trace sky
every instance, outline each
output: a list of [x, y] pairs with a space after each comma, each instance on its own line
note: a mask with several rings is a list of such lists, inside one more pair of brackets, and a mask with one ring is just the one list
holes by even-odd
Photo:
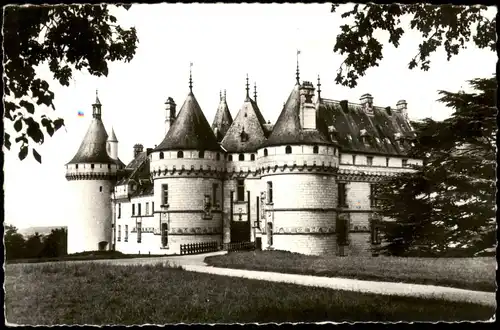
[[[428, 117], [438, 120], [446, 119], [452, 111], [436, 101], [439, 97], [438, 90], [457, 91], [461, 89], [467, 91], [467, 80], [494, 75], [497, 58], [494, 52], [477, 49], [473, 45], [448, 61], [443, 50], [431, 56], [431, 69], [426, 72], [408, 69], [408, 63], [418, 51], [419, 35], [411, 30], [405, 34], [398, 49], [384, 42], [383, 59], [378, 67], [370, 68], [353, 89], [335, 84], [336, 71], [344, 58], [332, 51], [342, 22], [339, 13], [330, 13], [330, 4], [134, 4], [130, 10], [112, 9], [121, 26], [137, 28], [139, 43], [134, 59], [130, 63], [118, 62], [110, 63], [108, 77], [96, 77], [84, 72], [76, 72], [67, 88], [54, 81], [47, 67], [36, 68], [39, 75], [48, 81], [55, 96], [56, 111], [41, 109], [53, 118], [63, 117], [66, 125], [36, 149], [42, 156], [42, 164], [37, 163], [30, 153], [24, 161], [20, 161], [17, 155], [18, 146], [13, 143], [12, 151], [4, 150], [5, 222], [19, 227], [66, 225], [71, 218], [68, 200], [68, 182], [65, 178], [65, 165], [76, 153], [92, 119], [92, 106], [97, 88], [102, 106], [102, 118], [109, 135], [112, 126], [119, 141], [119, 157], [126, 164], [132, 160], [134, 144], [141, 143], [146, 148], [160, 144], [164, 137], [165, 102], [168, 97], [174, 98], [179, 110], [188, 93], [189, 67], [193, 63], [193, 91], [209, 123], [213, 120], [219, 101], [219, 91], [226, 89], [229, 108], [234, 118], [244, 101], [246, 78], [248, 73], [253, 96], [253, 83], [257, 84], [257, 101], [265, 119], [274, 123], [295, 83], [296, 50], [300, 49], [300, 78], [316, 84], [317, 74], [321, 77], [322, 97], [359, 103], [359, 97], [367, 92], [373, 95], [375, 105], [395, 107], [398, 100], [407, 100], [410, 119], [422, 119]], [[387, 34], [379, 33], [383, 40], [387, 40]], [[78, 117], [78, 111], [84, 111], [84, 117]], [[491, 17], [496, 13], [493, 7], [490, 11]], [[341, 13], [349, 8], [341, 8], [337, 11]]]

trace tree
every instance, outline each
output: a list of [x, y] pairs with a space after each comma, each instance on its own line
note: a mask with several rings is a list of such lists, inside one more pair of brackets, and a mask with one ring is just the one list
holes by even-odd
[[[68, 86], [74, 71], [85, 69], [91, 74], [97, 76], [108, 76], [108, 61], [130, 61], [134, 56], [138, 41], [135, 28], [125, 29], [118, 25], [116, 17], [109, 14], [108, 5], [101, 5], [11, 6], [5, 7], [3, 28], [4, 72], [5, 118], [10, 121], [17, 134], [14, 141], [19, 144], [19, 159], [24, 160], [28, 153], [28, 147], [33, 142], [39, 144], [44, 143], [44, 133], [39, 124], [50, 136], [65, 124], [62, 118], [53, 120], [45, 115], [41, 115], [39, 106], [44, 105], [55, 109], [53, 101], [55, 96], [47, 81], [37, 75], [35, 67], [48, 65], [54, 79], [64, 86]], [[4, 132], [4, 145], [8, 150], [11, 146], [11, 135]], [[41, 163], [41, 155], [32, 147], [34, 158]], [[128, 10], [131, 5], [117, 5]]]
[[25, 254], [25, 240], [22, 234], [18, 233], [18, 229], [15, 226], [6, 224], [4, 230], [4, 236], [5, 256], [6, 260], [16, 259], [23, 258]]
[[52, 229], [50, 234], [44, 237], [42, 255], [45, 257], [59, 257], [63, 256], [67, 254], [67, 232], [66, 228], [59, 228], [57, 229]]
[[43, 237], [38, 232], [34, 232], [36, 233], [30, 236], [29, 236], [25, 243], [25, 250], [26, 252], [25, 257], [29, 258], [33, 258], [42, 257], [43, 246], [42, 239]]
[[[496, 46], [496, 18], [488, 19], [484, 14], [487, 9], [487, 6], [477, 6], [433, 5], [420, 3], [407, 5], [393, 4], [355, 4], [352, 9], [341, 14], [342, 19], [354, 18], [352, 23], [341, 25], [341, 32], [337, 37], [334, 47], [334, 51], [347, 55], [337, 71], [336, 82], [345, 86], [355, 87], [360, 76], [364, 76], [368, 68], [378, 65], [383, 56], [383, 44], [375, 38], [373, 33], [378, 29], [389, 33], [388, 42], [397, 48], [406, 30], [402, 27], [401, 18], [405, 15], [410, 18], [410, 28], [419, 32], [422, 36], [423, 41], [419, 44], [417, 53], [409, 62], [409, 69], [413, 69], [419, 65], [422, 70], [427, 71], [430, 67], [429, 56], [441, 47], [445, 49], [448, 61], [453, 56], [459, 54], [460, 50], [466, 48], [471, 39], [478, 48], [487, 48], [495, 52]], [[340, 4], [333, 4], [331, 9], [334, 13]]]
[[403, 255], [415, 252], [437, 255], [449, 254], [453, 252], [473, 256], [496, 245], [495, 187], [497, 114], [496, 99], [497, 85], [495, 77], [489, 79], [475, 79], [469, 82], [472, 88], [477, 91], [469, 93], [440, 91], [440, 101], [455, 110], [449, 119], [438, 122], [428, 118], [421, 123], [415, 123], [415, 137], [411, 138], [410, 157], [424, 159], [424, 166], [415, 166], [416, 173], [395, 177], [380, 185], [377, 192], [380, 206], [379, 215], [393, 219], [383, 223], [382, 230], [388, 243], [380, 249], [391, 254]]

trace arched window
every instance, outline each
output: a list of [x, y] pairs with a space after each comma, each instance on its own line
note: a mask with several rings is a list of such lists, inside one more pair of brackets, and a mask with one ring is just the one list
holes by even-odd
[[183, 155], [183, 151], [178, 151], [177, 154], [177, 158], [183, 158], [184, 154]]
[[233, 159], [232, 155], [228, 155], [228, 160], [230, 161], [234, 160]]
[[318, 154], [319, 150], [319, 147], [318, 146], [314, 146], [313, 148], [313, 152], [314, 154]]
[[239, 154], [239, 161], [244, 161], [245, 157], [244, 158], [244, 154]]
[[78, 169], [78, 164], [77, 165], [76, 163], [75, 168]]
[[266, 149], [264, 149], [264, 156], [268, 156], [268, 150]]
[[159, 159], [164, 159], [164, 153], [162, 152], [160, 152], [159, 157]]
[[204, 151], [199, 151], [199, 158], [202, 158], [200, 159], [204, 158]]
[[91, 169], [94, 169], [94, 164], [91, 164]]
[[217, 161], [220, 160], [220, 153], [217, 153], [216, 155], [216, 159]]
[[251, 154], [251, 161], [254, 161], [255, 159], [255, 154]]
[[286, 146], [285, 151], [286, 154], [291, 154], [292, 152], [292, 150], [291, 146]]

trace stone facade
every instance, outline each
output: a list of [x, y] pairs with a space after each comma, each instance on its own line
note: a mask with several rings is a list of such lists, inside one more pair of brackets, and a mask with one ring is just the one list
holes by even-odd
[[[74, 187], [83, 202], [94, 205], [84, 212], [82, 204], [74, 208], [83, 214], [69, 229], [69, 253], [93, 248], [101, 241], [112, 242], [109, 247], [125, 253], [142, 254], [179, 254], [181, 244], [209, 242], [226, 243], [242, 241], [258, 241], [262, 249], [276, 249], [308, 254], [371, 255], [373, 234], [370, 222], [376, 206], [371, 197], [372, 185], [384, 178], [412, 171], [411, 164], [421, 164], [421, 160], [407, 159], [401, 137], [412, 132], [405, 113], [374, 107], [372, 97], [364, 97], [361, 105], [315, 98], [313, 85], [305, 82], [302, 86], [297, 83], [276, 125], [266, 123], [255, 101], [248, 96], [233, 124], [224, 96], [213, 124], [209, 127], [191, 91], [179, 114], [175, 114], [175, 102], [169, 97], [166, 118], [166, 137], [158, 147], [143, 152], [140, 144], [134, 147], [134, 159], [128, 166], [112, 165], [91, 169], [95, 176], [86, 177], [87, 165], [77, 171], [74, 164], [68, 164], [68, 178], [80, 178]], [[350, 113], [371, 118], [354, 125], [348, 124]], [[339, 237], [341, 220], [347, 223], [346, 241]], [[106, 176], [109, 171], [116, 173], [116, 179]], [[361, 129], [362, 123], [371, 122], [372, 126]], [[94, 192], [102, 185], [106, 193]], [[116, 160], [117, 141], [112, 149]], [[252, 134], [259, 134], [257, 145]], [[221, 132], [233, 135], [224, 137]], [[247, 140], [251, 147], [244, 147]]]

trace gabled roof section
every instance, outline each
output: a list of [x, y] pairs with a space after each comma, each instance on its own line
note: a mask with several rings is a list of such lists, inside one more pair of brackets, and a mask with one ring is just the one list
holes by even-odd
[[219, 151], [220, 147], [214, 134], [195, 97], [193, 93], [190, 92], [180, 110], [178, 115], [164, 139], [153, 151], [174, 150], [182, 149], [193, 150], [204, 150]]
[[256, 103], [247, 96], [234, 121], [227, 132], [222, 141], [221, 144], [227, 152], [255, 152], [261, 144], [266, 140], [266, 131], [264, 127], [265, 121]]
[[147, 151], [139, 153], [128, 165], [127, 164], [121, 172], [121, 177], [122, 179], [118, 181], [116, 185], [127, 184], [131, 180], [139, 181], [141, 179], [149, 179], [149, 159]]
[[233, 119], [228, 107], [225, 95], [221, 99], [214, 119], [211, 127], [215, 134], [218, 142], [222, 141], [232, 123], [233, 123]]
[[373, 107], [373, 115], [368, 115], [361, 105], [339, 101], [337, 101], [321, 98], [318, 109], [321, 125], [321, 129], [325, 131], [329, 130], [332, 135], [334, 141], [338, 143], [340, 148], [344, 151], [363, 152], [383, 154], [401, 155], [405, 155], [407, 150], [408, 144], [404, 140], [405, 137], [409, 137], [413, 135], [411, 127], [407, 119], [400, 113], [395, 110], [390, 110], [380, 107]]
[[106, 144], [108, 137], [104, 126], [100, 118], [96, 118], [94, 117], [91, 122], [86, 134], [77, 152], [71, 161], [66, 164], [87, 163], [94, 163], [117, 164], [118, 162], [112, 159], [108, 154], [106, 148]]
[[262, 145], [265, 146], [288, 145], [299, 144], [333, 144], [321, 130], [309, 129], [302, 129], [300, 122], [300, 85], [296, 84], [291, 92], [277, 121], [273, 128], [268, 140]]

